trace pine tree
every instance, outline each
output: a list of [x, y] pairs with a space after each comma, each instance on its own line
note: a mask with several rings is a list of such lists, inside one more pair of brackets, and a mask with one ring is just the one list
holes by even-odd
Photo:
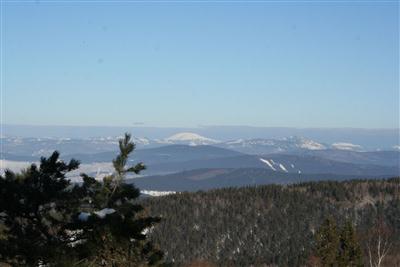
[[136, 146], [130, 141], [130, 135], [126, 133], [124, 138], [119, 141], [120, 154], [112, 161], [115, 169], [114, 174], [107, 176], [100, 182], [86, 174], [82, 174], [83, 185], [72, 184], [66, 177], [67, 173], [79, 167], [79, 162], [73, 159], [67, 164], [59, 159], [59, 152], [54, 152], [48, 159], [42, 157], [39, 168], [34, 164], [19, 175], [7, 170], [4, 176], [0, 176], [0, 262], [7, 262], [14, 266], [36, 266], [45, 264], [51, 266], [143, 266], [159, 264], [164, 254], [152, 245], [146, 235], [160, 219], [156, 217], [147, 217], [143, 207], [136, 202], [141, 192], [132, 184], [126, 184], [125, 179], [127, 174], [133, 173], [137, 174], [145, 168], [143, 162], [127, 168], [128, 157]]
[[339, 236], [335, 220], [331, 217], [328, 217], [323, 223], [319, 229], [316, 234], [316, 254], [320, 259], [323, 266], [335, 266], [337, 258], [337, 254], [339, 243]]
[[341, 230], [340, 235], [340, 242], [337, 261], [339, 266], [342, 267], [359, 266], [363, 266], [362, 256], [362, 252], [353, 226], [351, 222], [347, 221]]
[[113, 160], [113, 165], [115, 170], [114, 174], [104, 177], [102, 184], [92, 177], [82, 174], [83, 181], [82, 192], [83, 200], [81, 213], [77, 215], [74, 222], [70, 227], [76, 231], [83, 230], [82, 234], [78, 234], [76, 238], [83, 242], [77, 242], [76, 250], [81, 258], [87, 263], [94, 262], [100, 265], [113, 266], [137, 266], [150, 264], [151, 265], [159, 263], [163, 255], [160, 251], [154, 248], [151, 242], [146, 239], [146, 233], [150, 231], [155, 223], [159, 222], [160, 218], [145, 216], [143, 207], [134, 201], [140, 196], [140, 191], [132, 184], [127, 184], [125, 181], [126, 175], [131, 173], [138, 174], [146, 168], [142, 162], [128, 168], [127, 164], [130, 153], [134, 150], [135, 146], [130, 140], [131, 136], [125, 133], [125, 137], [119, 141], [120, 154]]
[[70, 182], [65, 177], [66, 173], [78, 168], [79, 162], [73, 159], [67, 164], [59, 159], [59, 154], [56, 150], [49, 158], [41, 158], [40, 167], [33, 164], [21, 173], [17, 174], [7, 170], [4, 176], [0, 176], [0, 227], [1, 231], [0, 246], [0, 260], [15, 265], [28, 265], [37, 266], [39, 262], [48, 263], [53, 258], [67, 250], [67, 237], [64, 231], [67, 223], [78, 210], [78, 201], [68, 189]]

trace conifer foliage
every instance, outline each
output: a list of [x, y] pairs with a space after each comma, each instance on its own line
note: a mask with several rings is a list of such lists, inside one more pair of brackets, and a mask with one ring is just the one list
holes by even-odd
[[356, 267], [363, 266], [362, 253], [361, 247], [358, 240], [354, 227], [350, 221], [346, 221], [340, 233], [340, 240], [339, 244], [340, 244], [338, 255], [338, 262], [339, 266], [347, 267], [348, 266], [352, 266]]
[[[81, 188], [82, 192], [82, 209], [81, 213], [77, 215], [76, 219], [71, 227], [77, 233], [75, 242], [78, 243], [79, 258], [83, 258], [87, 263], [92, 262], [115, 266], [136, 266], [157, 263], [162, 257], [162, 253], [154, 248], [151, 243], [146, 240], [146, 234], [154, 224], [158, 222], [159, 218], [153, 217], [137, 216], [143, 211], [143, 207], [135, 203], [135, 199], [140, 196], [140, 191], [131, 184], [127, 184], [124, 180], [127, 174], [132, 173], [138, 174], [145, 169], [145, 165], [141, 163], [131, 166], [127, 166], [129, 154], [134, 150], [135, 146], [130, 140], [131, 136], [127, 133], [124, 138], [119, 141], [120, 154], [113, 161], [113, 165], [115, 170], [114, 174], [104, 177], [102, 184], [91, 177], [84, 174], [82, 176], [84, 182]], [[83, 229], [82, 234], [79, 233]]]
[[[343, 238], [355, 235], [355, 241], [363, 247], [363, 263], [369, 265], [368, 251], [371, 251], [372, 265], [379, 262], [379, 255], [384, 257], [379, 266], [400, 266], [400, 178], [386, 179], [356, 180], [343, 182], [325, 181], [286, 185], [271, 185], [221, 189], [188, 193], [183, 192], [162, 197], [144, 198], [140, 202], [149, 209], [150, 213], [163, 218], [159, 225], [149, 235], [165, 253], [166, 260], [177, 266], [186, 266], [191, 263], [204, 262], [222, 266], [338, 266], [338, 257], [343, 227], [348, 219], [354, 229], [353, 234], [342, 234]], [[325, 258], [328, 264], [322, 262], [317, 251], [318, 237], [322, 242], [320, 251], [328, 254]], [[351, 243], [341, 241], [345, 250], [342, 255], [353, 255], [345, 252]], [[379, 223], [380, 227], [374, 226], [375, 218], [380, 218], [385, 224]], [[356, 260], [347, 266], [355, 266]], [[327, 218], [332, 218], [328, 223], [324, 222]], [[324, 233], [323, 238], [316, 233]], [[360, 234], [367, 232], [373, 235]], [[366, 197], [370, 202], [365, 202]]]
[[333, 266], [336, 261], [339, 244], [339, 236], [335, 220], [331, 217], [328, 217], [323, 223], [319, 229], [315, 237], [316, 239], [316, 252], [320, 259], [321, 263], [325, 266]]
[[355, 267], [363, 266], [362, 252], [354, 227], [350, 221], [346, 221], [340, 230], [337, 229], [336, 221], [332, 217], [328, 217], [323, 223], [319, 229], [315, 237], [316, 239], [316, 253], [322, 265], [322, 266]]
[[66, 177], [67, 173], [80, 167], [78, 161], [72, 160], [67, 164], [60, 160], [58, 152], [54, 152], [48, 159], [42, 157], [39, 168], [34, 164], [26, 170], [19, 174], [8, 171], [0, 179], [0, 262], [7, 262], [13, 265], [25, 265], [36, 266], [43, 263], [52, 266], [137, 266], [155, 265], [160, 263], [163, 254], [148, 241], [146, 235], [159, 220], [159, 218], [146, 216], [144, 208], [136, 203], [141, 192], [133, 185], [125, 183], [125, 177], [130, 173], [138, 174], [145, 169], [144, 163], [140, 163], [133, 166], [127, 166], [129, 156], [135, 147], [126, 133], [124, 138], [119, 141], [120, 154], [112, 161], [116, 172], [108, 176], [104, 177], [102, 183], [85, 174], [81, 174], [83, 181], [82, 185], [72, 184]]
[[40, 166], [33, 164], [19, 175], [7, 170], [4, 176], [0, 176], [0, 223], [2, 230], [0, 242], [0, 261], [9, 262], [13, 265], [34, 265], [43, 260], [54, 257], [65, 249], [67, 237], [65, 232], [66, 222], [71, 220], [73, 214], [77, 212], [78, 204], [71, 191], [67, 190], [70, 183], [64, 178], [67, 172], [77, 169], [79, 165], [78, 161], [72, 160], [67, 164], [59, 160], [59, 153], [55, 152], [48, 158], [41, 158]]

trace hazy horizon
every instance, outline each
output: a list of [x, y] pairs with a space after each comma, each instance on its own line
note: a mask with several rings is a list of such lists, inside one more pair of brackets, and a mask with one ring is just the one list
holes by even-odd
[[39, 127], [73, 127], [92, 128], [96, 127], [107, 128], [172, 128], [191, 129], [213, 127], [233, 127], [256, 128], [266, 128], [299, 129], [345, 129], [368, 130], [400, 130], [400, 126], [398, 127], [381, 127], [383, 128], [375, 127], [355, 127], [347, 126], [349, 127], [331, 126], [322, 127], [304, 126], [299, 126], [301, 127], [293, 126], [272, 126], [264, 125], [266, 126], [250, 125], [242, 125], [228, 124], [212, 125], [214, 124], [206, 125], [186, 125], [181, 126], [177, 125], [152, 125], [142, 124], [120, 125], [94, 125], [64, 124], [39, 124], [7, 123], [0, 123], [0, 125], [5, 126], [16, 126]]

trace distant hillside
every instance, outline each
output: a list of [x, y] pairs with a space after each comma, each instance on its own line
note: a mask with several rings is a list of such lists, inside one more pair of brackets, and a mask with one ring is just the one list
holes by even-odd
[[183, 170], [188, 170], [204, 168], [263, 168], [277, 172], [300, 173], [327, 173], [345, 175], [383, 176], [385, 175], [394, 176], [399, 174], [400, 165], [394, 166], [343, 162], [315, 156], [300, 155], [270, 154], [268, 155], [242, 155], [231, 157], [225, 157], [209, 159], [202, 159], [172, 162], [162, 162], [158, 163], [153, 161], [147, 164], [150, 172], [163, 173], [179, 172]]
[[[216, 159], [243, 155], [242, 153], [222, 148], [205, 145], [196, 146], [180, 145], [168, 145], [159, 147], [146, 149], [139, 149], [134, 152], [130, 160], [138, 162], [143, 162], [147, 165], [188, 161], [193, 160], [201, 160]], [[67, 156], [70, 158], [75, 158], [80, 160], [85, 163], [98, 162], [110, 162], [115, 156], [115, 152], [102, 152], [104, 153], [88, 154], [72, 154]]]
[[192, 170], [166, 175], [142, 177], [129, 180], [142, 190], [173, 191], [188, 191], [207, 190], [228, 187], [237, 187], [272, 184], [285, 184], [309, 181], [338, 180], [337, 181], [359, 178], [366, 178], [366, 176], [328, 174], [304, 174], [277, 172], [264, 168], [241, 168], [237, 169], [231, 168], [217, 168], [213, 169], [200, 169]]
[[360, 152], [341, 150], [337, 150], [330, 149], [326, 150], [303, 151], [297, 154], [319, 157], [332, 160], [343, 162], [358, 164], [369, 164], [385, 166], [399, 166], [400, 162], [400, 151], [376, 151]]
[[[295, 151], [291, 154], [282, 153], [251, 155], [220, 147], [208, 145], [193, 145], [172, 144], [151, 148], [135, 150], [129, 161], [134, 162], [144, 162], [148, 168], [142, 174], [149, 176], [144, 183], [147, 187], [154, 187], [156, 179], [151, 176], [176, 173], [174, 182], [169, 181], [168, 190], [177, 190], [174, 186], [175, 181], [186, 190], [210, 188], [219, 188], [223, 184], [227, 186], [233, 186], [253, 184], [267, 184], [273, 182], [280, 183], [284, 180], [295, 181], [299, 178], [303, 181], [315, 176], [309, 174], [327, 174], [331, 177], [346, 176], [346, 178], [371, 177], [387, 177], [400, 175], [400, 151], [384, 151], [362, 152], [328, 149], [303, 149]], [[110, 151], [91, 153], [93, 147], [103, 150], [112, 144], [116, 146], [115, 138], [96, 138], [85, 141], [70, 139], [56, 139], [46, 138], [32, 139], [8, 138], [6, 143], [8, 148], [0, 154], [0, 159], [6, 159], [9, 164], [5, 168], [16, 165], [20, 162], [37, 162], [43, 154], [51, 153], [54, 148], [65, 148], [67, 152], [72, 152], [76, 146], [81, 153], [68, 153], [62, 154], [61, 158], [68, 161], [72, 158], [78, 159], [82, 164], [90, 164], [92, 168], [88, 165], [86, 171], [94, 175], [103, 175], [108, 173], [108, 168], [104, 168], [100, 163], [110, 163], [117, 153]], [[185, 180], [185, 172], [198, 169], [264, 169], [264, 174], [258, 174], [254, 177], [250, 177], [247, 170], [242, 172], [243, 176], [234, 180], [225, 175], [226, 182], [210, 180], [208, 185], [201, 185], [189, 186]], [[298, 138], [290, 138], [281, 142], [294, 141], [299, 146], [305, 145], [318, 148], [318, 145], [309, 140]], [[184, 139], [205, 141], [207, 139], [191, 134], [186, 134], [173, 137], [173, 141]], [[293, 175], [283, 175], [279, 174], [273, 175], [271, 171], [278, 173], [288, 173]], [[147, 139], [140, 139], [144, 144]], [[268, 143], [272, 140], [260, 141]], [[9, 153], [10, 149], [16, 153]], [[277, 176], [279, 181], [274, 181]], [[15, 165], [10, 161], [16, 161]]]
[[202, 260], [221, 266], [304, 266], [312, 252], [314, 234], [325, 217], [332, 215], [340, 225], [347, 219], [355, 223], [362, 247], [365, 248], [365, 242], [362, 238], [371, 228], [374, 219], [381, 215], [392, 232], [392, 247], [388, 256], [382, 266], [399, 266], [400, 262], [400, 178], [386, 180], [372, 180], [337, 182], [315, 182], [286, 186], [274, 185], [239, 188], [227, 188], [205, 192], [185, 193], [145, 199], [145, 206], [149, 206], [150, 214], [163, 216], [161, 224], [152, 230], [151, 235], [166, 253], [166, 258], [178, 267], [196, 260]]

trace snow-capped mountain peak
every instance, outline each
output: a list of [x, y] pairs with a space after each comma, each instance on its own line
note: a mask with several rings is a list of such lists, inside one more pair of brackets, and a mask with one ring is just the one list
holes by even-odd
[[187, 143], [191, 145], [203, 145], [219, 143], [219, 141], [209, 138], [200, 135], [195, 133], [187, 132], [181, 132], [183, 133], [178, 133], [171, 136], [164, 140], [170, 143]]
[[320, 150], [327, 149], [325, 148], [327, 147], [322, 144], [307, 138], [295, 136], [291, 136], [287, 138], [282, 139], [291, 142], [297, 147], [302, 149], [311, 150]]
[[304, 150], [323, 150], [327, 148], [326, 145], [317, 142], [310, 139], [303, 138], [303, 137], [292, 136], [280, 139], [265, 139], [261, 138], [251, 139], [242, 139], [234, 140], [223, 143], [224, 147], [246, 153], [253, 154], [279, 153], [286, 152]]
[[311, 150], [322, 150], [327, 148], [323, 145], [319, 143], [312, 140], [302, 140], [304, 141], [299, 144], [300, 149], [301, 148]]

